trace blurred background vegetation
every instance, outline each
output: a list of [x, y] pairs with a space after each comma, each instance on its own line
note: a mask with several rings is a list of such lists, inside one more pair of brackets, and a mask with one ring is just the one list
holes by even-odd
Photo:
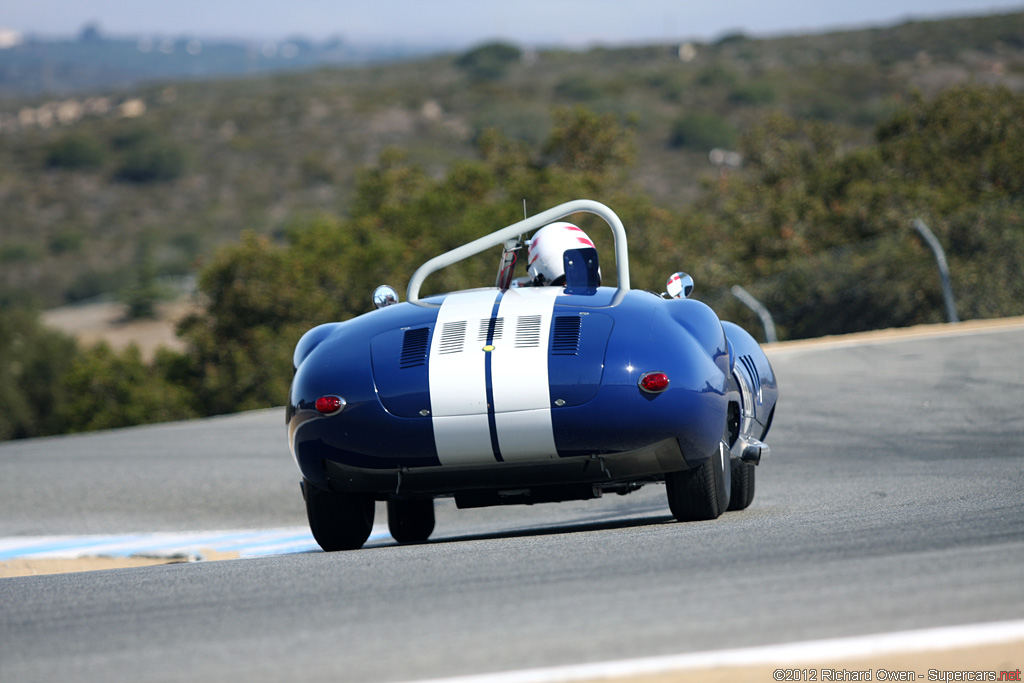
[[[0, 438], [16, 438], [224, 413], [285, 403], [294, 342], [311, 325], [365, 313], [373, 286], [386, 281], [402, 291], [415, 266], [443, 251], [522, 218], [524, 199], [531, 214], [575, 197], [597, 198], [619, 212], [629, 231], [633, 286], [661, 292], [668, 274], [683, 268], [698, 282], [695, 296], [762, 337], [759, 321], [728, 292], [739, 283], [769, 307], [784, 340], [945, 320], [934, 258], [911, 227], [916, 217], [928, 224], [946, 248], [961, 319], [1024, 315], [1024, 14], [903, 24], [892, 28], [762, 40], [734, 34], [711, 44], [535, 52], [502, 43], [398, 64], [313, 70], [233, 80], [169, 82], [51, 99], [41, 96], [0, 98]], [[183, 350], [164, 349], [150, 360], [135, 348], [85, 347], [39, 324], [38, 310], [108, 295], [120, 297], [129, 316], [151, 316], [169, 278], [198, 278], [197, 310], [178, 326]], [[492, 283], [496, 255], [438, 274], [427, 283], [437, 291]], [[591, 231], [603, 253], [611, 254], [610, 240], [596, 224]]]

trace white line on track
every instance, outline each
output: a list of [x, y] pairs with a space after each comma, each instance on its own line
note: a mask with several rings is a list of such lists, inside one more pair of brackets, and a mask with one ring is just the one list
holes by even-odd
[[707, 669], [718, 667], [738, 667], [764, 665], [790, 665], [904, 653], [923, 653], [953, 648], [1004, 644], [1024, 639], [1024, 620], [936, 628], [736, 649], [631, 659], [438, 679], [422, 680], [417, 683], [564, 683]]
[[[108, 535], [11, 537], [0, 539], [0, 561], [22, 558], [31, 559], [73, 559], [85, 557], [125, 557], [136, 556], [159, 557], [202, 557], [204, 553], [211, 550], [220, 553], [237, 553], [241, 557], [250, 557], [320, 551], [307, 526], [274, 529], [144, 533]], [[368, 542], [391, 539], [386, 526], [374, 527]]]

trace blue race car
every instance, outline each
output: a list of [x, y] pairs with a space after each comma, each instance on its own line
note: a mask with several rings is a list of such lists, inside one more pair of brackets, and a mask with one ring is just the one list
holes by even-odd
[[[681, 272], [669, 278], [666, 295], [630, 289], [626, 235], [620, 219], [605, 204], [579, 199], [548, 210], [427, 261], [412, 275], [404, 304], [389, 286], [374, 292], [376, 310], [347, 321], [320, 325], [307, 332], [297, 343], [287, 419], [291, 451], [300, 470], [311, 532], [325, 551], [362, 547], [373, 526], [375, 501], [386, 501], [390, 532], [399, 543], [422, 542], [434, 531], [434, 498], [453, 496], [458, 508], [592, 499], [607, 493], [627, 494], [648, 483], [665, 482], [670, 512], [680, 521], [707, 520], [750, 506], [754, 493], [755, 466], [770, 453], [763, 441], [771, 425], [778, 393], [774, 372], [758, 343], [740, 327], [720, 320], [708, 306], [689, 298], [693, 280]], [[420, 287], [429, 274], [498, 245], [504, 247], [496, 286], [420, 298]], [[601, 216], [614, 234], [618, 287], [601, 286], [597, 252], [587, 234], [564, 219], [579, 212]], [[516, 279], [514, 269], [524, 248], [529, 258], [527, 275]], [[521, 236], [537, 231], [527, 244]]]

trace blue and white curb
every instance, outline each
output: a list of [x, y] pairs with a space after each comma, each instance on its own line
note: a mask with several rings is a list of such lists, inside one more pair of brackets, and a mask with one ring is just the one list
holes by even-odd
[[[237, 553], [239, 557], [256, 557], [285, 554], [315, 552], [321, 550], [306, 527], [289, 527], [273, 529], [253, 530], [230, 530], [191, 532], [168, 532], [104, 535], [25, 536], [0, 539], [0, 562], [15, 559], [74, 559], [84, 557], [129, 557], [133, 556], [200, 559], [212, 551], [218, 553]], [[386, 527], [375, 527], [366, 543], [389, 541], [391, 537]]]

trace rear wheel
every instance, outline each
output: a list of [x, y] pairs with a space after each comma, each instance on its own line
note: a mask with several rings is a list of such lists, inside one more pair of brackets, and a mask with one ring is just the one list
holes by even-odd
[[666, 489], [670, 509], [674, 517], [680, 521], [699, 521], [716, 519], [728, 508], [732, 485], [731, 476], [730, 457], [724, 443], [720, 443], [718, 450], [698, 468], [666, 474]]
[[374, 500], [370, 495], [353, 493], [333, 492], [319, 488], [307, 481], [302, 482], [310, 528], [315, 539], [325, 552], [358, 549], [367, 541], [373, 525], [375, 508]]
[[733, 462], [732, 469], [731, 495], [728, 510], [733, 511], [746, 509], [751, 503], [754, 497], [755, 489], [755, 480], [756, 466], [750, 463], [737, 460]]
[[389, 531], [394, 539], [400, 543], [415, 543], [427, 540], [434, 528], [435, 524], [434, 505], [432, 499], [400, 499], [387, 501], [387, 507]]

